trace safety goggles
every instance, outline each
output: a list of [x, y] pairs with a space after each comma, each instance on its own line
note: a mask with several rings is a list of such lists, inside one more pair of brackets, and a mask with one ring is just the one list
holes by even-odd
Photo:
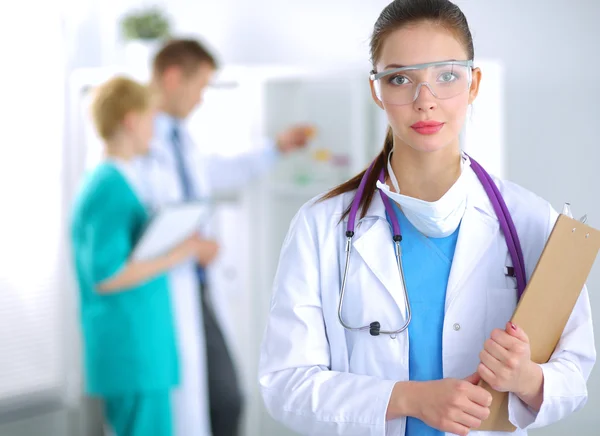
[[445, 61], [420, 64], [389, 69], [379, 73], [373, 71], [370, 75], [370, 79], [373, 83], [376, 95], [381, 102], [391, 105], [404, 105], [412, 103], [418, 98], [422, 86], [427, 86], [432, 94], [439, 99], [447, 99], [452, 98], [468, 90], [471, 87], [473, 60], [464, 61]]

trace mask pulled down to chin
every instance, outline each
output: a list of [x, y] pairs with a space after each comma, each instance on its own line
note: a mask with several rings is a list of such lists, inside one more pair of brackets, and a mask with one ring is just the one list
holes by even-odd
[[377, 188], [399, 205], [403, 213], [409, 221], [416, 229], [427, 237], [442, 238], [451, 235], [458, 227], [466, 209], [468, 188], [465, 171], [465, 166], [470, 166], [470, 161], [463, 154], [461, 164], [461, 175], [448, 191], [437, 201], [429, 202], [401, 194], [397, 179], [391, 167], [390, 159], [388, 159], [388, 170], [395, 192], [391, 190], [388, 185], [378, 181]]

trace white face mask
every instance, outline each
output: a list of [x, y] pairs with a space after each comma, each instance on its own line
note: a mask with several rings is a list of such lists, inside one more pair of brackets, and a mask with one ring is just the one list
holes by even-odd
[[377, 186], [380, 190], [401, 207], [403, 213], [413, 226], [427, 237], [442, 238], [450, 235], [457, 229], [464, 214], [466, 207], [468, 188], [467, 178], [464, 169], [465, 165], [470, 166], [469, 158], [463, 155], [461, 162], [461, 174], [452, 187], [438, 200], [434, 202], [429, 202], [399, 194], [400, 190], [397, 179], [391, 167], [390, 159], [388, 159], [388, 172], [396, 192], [392, 192], [388, 185], [378, 181]]

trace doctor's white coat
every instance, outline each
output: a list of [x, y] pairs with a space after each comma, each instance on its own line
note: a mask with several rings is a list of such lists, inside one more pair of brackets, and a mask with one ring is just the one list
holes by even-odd
[[[276, 276], [269, 318], [261, 350], [259, 381], [266, 406], [274, 418], [301, 434], [363, 436], [405, 435], [405, 418], [385, 422], [385, 415], [394, 382], [408, 380], [408, 338], [406, 332], [393, 339], [385, 335], [374, 337], [367, 332], [346, 332], [340, 324], [337, 314], [341, 281], [345, 259], [345, 234], [347, 219], [340, 223], [343, 212], [351, 202], [354, 192], [321, 202], [310, 201], [295, 216], [283, 246]], [[475, 174], [468, 168], [470, 185], [467, 208], [461, 226], [447, 289], [443, 335], [443, 377], [463, 378], [476, 371], [483, 344], [494, 328], [504, 328], [517, 304], [516, 279], [506, 276], [504, 268], [511, 263], [506, 244], [490, 201]], [[357, 225], [343, 310], [344, 319], [350, 326], [362, 326], [378, 320], [383, 329], [398, 329], [405, 321], [405, 305], [384, 205], [377, 193], [364, 219]], [[565, 417], [583, 406], [587, 398], [586, 382], [596, 358], [588, 292], [584, 288], [551, 360], [541, 366], [544, 374], [544, 394], [542, 409], [536, 415], [515, 394], [509, 394], [509, 417], [519, 430], [505, 435], [526, 435], [526, 429], [548, 425]], [[513, 183], [496, 180], [514, 221], [523, 249], [527, 278], [531, 275], [558, 215], [547, 202]], [[499, 436], [503, 433], [471, 432], [479, 436]]]
[[[169, 272], [169, 279], [178, 345], [181, 381], [172, 395], [174, 432], [177, 436], [211, 436], [210, 427], [207, 370], [203, 318], [199, 293], [199, 285], [194, 262], [190, 261], [180, 265]], [[195, 199], [210, 200], [213, 192], [217, 190], [237, 189], [266, 172], [275, 162], [278, 155], [273, 144], [266, 141], [263, 148], [234, 157], [224, 157], [202, 154], [185, 128], [181, 125], [181, 143], [183, 156], [194, 194]], [[155, 123], [155, 137], [149, 154], [136, 162], [137, 170], [145, 181], [142, 196], [146, 204], [155, 209], [184, 201], [184, 193], [181, 185], [171, 139], [174, 120], [165, 114], [158, 114]], [[212, 302], [218, 312], [224, 304], [218, 290], [214, 290], [209, 287]], [[199, 229], [204, 236], [211, 238], [209, 225]]]

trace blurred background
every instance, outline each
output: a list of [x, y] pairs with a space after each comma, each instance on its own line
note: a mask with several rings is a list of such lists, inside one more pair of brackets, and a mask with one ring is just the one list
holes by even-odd
[[[88, 90], [117, 72], [125, 72], [143, 80], [149, 77], [148, 63], [158, 43], [127, 36], [122, 25], [124, 16], [156, 8], [167, 17], [174, 35], [198, 38], [216, 53], [222, 66], [214, 86], [207, 91], [204, 105], [192, 117], [190, 128], [202, 150], [230, 155], [244, 151], [249, 138], [272, 135], [293, 122], [314, 122], [320, 132], [307, 149], [283, 160], [268, 176], [243, 189], [219, 198], [216, 220], [221, 253], [211, 272], [213, 286], [228, 297], [218, 312], [241, 374], [247, 399], [243, 435], [285, 436], [291, 434], [272, 421], [264, 410], [256, 381], [258, 353], [281, 244], [293, 214], [303, 202], [361, 170], [381, 147], [386, 125], [385, 118], [370, 99], [367, 79], [369, 34], [386, 0], [305, 0], [299, 3], [274, 0], [163, 0], [24, 0], [2, 4], [0, 15], [0, 340], [0, 436], [95, 436], [101, 434], [97, 404], [83, 399], [77, 300], [66, 242], [66, 217], [83, 170], [97, 161], [99, 148], [87, 116]], [[577, 218], [587, 213], [589, 224], [600, 228], [600, 151], [597, 128], [600, 117], [600, 50], [600, 2], [593, 0], [505, 0], [501, 1], [457, 0], [470, 22], [475, 44], [475, 61], [483, 72], [482, 89], [462, 136], [463, 146], [492, 173], [513, 180], [549, 200], [558, 211], [569, 201]], [[590, 399], [584, 410], [558, 425], [530, 432], [535, 435], [598, 435], [600, 399], [600, 371], [596, 368], [589, 383]], [[600, 319], [600, 268], [597, 261], [588, 283], [595, 318]]]

